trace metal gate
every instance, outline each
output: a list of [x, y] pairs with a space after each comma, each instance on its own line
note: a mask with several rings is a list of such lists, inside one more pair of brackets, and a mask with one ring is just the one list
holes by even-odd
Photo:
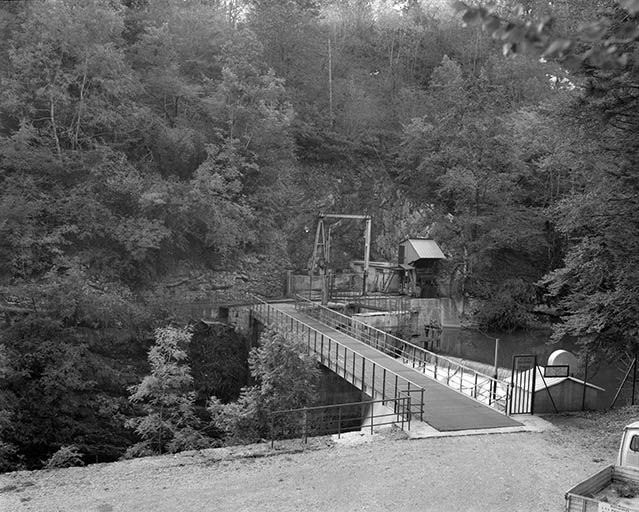
[[510, 414], [533, 414], [534, 410], [534, 396], [537, 368], [537, 364], [536, 355], [514, 355], [513, 360], [511, 386]]

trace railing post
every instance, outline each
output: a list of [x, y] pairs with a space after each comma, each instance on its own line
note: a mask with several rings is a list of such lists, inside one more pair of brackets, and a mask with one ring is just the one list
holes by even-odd
[[353, 356], [352, 373], [352, 384], [355, 384], [355, 377], [356, 379], [355, 373], [356, 361], [355, 352], [353, 352]]
[[375, 393], [375, 371], [376, 365], [373, 361], [372, 372], [372, 379], [371, 392], [371, 396], [374, 400], [375, 397], [374, 395]]
[[371, 435], [373, 435], [374, 431], [375, 412], [374, 407], [374, 402], [370, 404], [371, 425]]
[[362, 387], [362, 391], [365, 392], [365, 379], [364, 381], [365, 373], [365, 362], [366, 360], [363, 356], [362, 358], [362, 373], [361, 377]]
[[460, 368], [460, 392], [463, 392], [463, 378], [464, 374], [463, 370], [464, 370], [463, 366], [461, 367]]
[[304, 443], [307, 444], [308, 436], [308, 409], [304, 408], [303, 426], [304, 432]]
[[385, 398], [385, 393], [386, 375], [386, 370], [384, 367], [383, 371], [383, 375], [382, 390], [382, 400], [386, 399]]
[[398, 375], [395, 375], [395, 382], [394, 393], [394, 397], [397, 398], [399, 397], [398, 384]]
[[341, 423], [342, 407], [338, 407], [338, 439], [342, 438], [341, 437]]
[[345, 347], [344, 352], [344, 356], [343, 375], [344, 379], [347, 380], [346, 378], [347, 376], [347, 363], [348, 351], [348, 347]]
[[488, 404], [490, 406], [492, 406], [492, 399], [493, 395], [492, 390], [493, 392], [493, 386], [492, 379], [489, 379], [489, 384], [488, 401], [489, 399]]
[[478, 375], [475, 371], [474, 386], [474, 398], [477, 398], [477, 387], [478, 379]]

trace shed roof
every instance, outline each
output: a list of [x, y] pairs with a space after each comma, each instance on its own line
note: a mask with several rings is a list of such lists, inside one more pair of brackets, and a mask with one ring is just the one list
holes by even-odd
[[[547, 377], [543, 378], [543, 367], [537, 365], [537, 375], [535, 381], [535, 392], [536, 392], [558, 385], [565, 381], [572, 381], [586, 387], [602, 391], [606, 391], [603, 388], [576, 378], [571, 376], [567, 377]], [[531, 382], [531, 373], [533, 369], [522, 372], [521, 382]]]
[[406, 263], [411, 264], [420, 259], [446, 259], [445, 256], [437, 244], [434, 240], [426, 239], [408, 238], [402, 244], [405, 248], [404, 261], [399, 263]]

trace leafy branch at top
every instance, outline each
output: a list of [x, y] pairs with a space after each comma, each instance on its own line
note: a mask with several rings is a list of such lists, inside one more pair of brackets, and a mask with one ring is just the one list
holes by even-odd
[[[639, 12], [639, 0], [619, 0], [618, 4], [625, 11], [621, 20], [612, 20], [606, 16], [580, 26], [578, 34], [569, 38], [553, 36], [551, 28], [554, 20], [549, 15], [538, 21], [515, 19], [507, 19], [498, 13], [494, 3], [483, 6], [470, 6], [464, 2], [456, 0], [452, 4], [453, 8], [462, 15], [462, 21], [467, 25], [478, 25], [495, 39], [502, 42], [504, 55], [526, 52], [538, 55], [543, 58], [556, 59], [569, 69], [575, 70], [584, 65], [605, 69], [624, 67], [629, 64], [630, 53], [628, 45], [639, 39], [639, 23], [637, 19]], [[521, 18], [525, 10], [520, 6], [516, 11], [517, 18]]]

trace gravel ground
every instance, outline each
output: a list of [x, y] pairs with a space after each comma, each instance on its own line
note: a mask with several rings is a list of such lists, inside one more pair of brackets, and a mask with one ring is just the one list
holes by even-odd
[[488, 511], [562, 511], [565, 491], [599, 468], [613, 462], [622, 426], [639, 417], [639, 408], [629, 408], [607, 415], [593, 413], [551, 418], [555, 429], [546, 431], [417, 439], [406, 439], [402, 432], [378, 435], [352, 436], [339, 444], [328, 438], [315, 439], [307, 446], [295, 443], [282, 445], [271, 451], [268, 445], [228, 448], [64, 469], [0, 474], [0, 512], [93, 511], [100, 512], [123, 511], [279, 511]]

